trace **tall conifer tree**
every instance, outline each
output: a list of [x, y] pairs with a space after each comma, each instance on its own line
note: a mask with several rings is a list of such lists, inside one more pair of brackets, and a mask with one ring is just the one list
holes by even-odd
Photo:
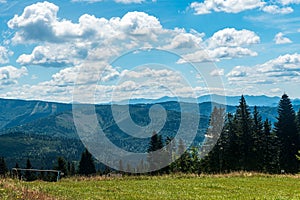
[[0, 176], [1, 176], [5, 177], [7, 172], [8, 172], [7, 166], [5, 161], [4, 157], [0, 157]]
[[280, 151], [279, 158], [280, 169], [287, 173], [297, 173], [298, 169], [299, 161], [297, 161], [296, 156], [299, 146], [299, 136], [297, 128], [295, 112], [293, 108], [292, 104], [288, 96], [289, 95], [284, 94], [279, 102], [277, 122], [275, 124], [275, 132], [278, 138], [279, 146]]
[[160, 165], [162, 161], [161, 162], [162, 157], [161, 154], [157, 153], [153, 153], [153, 152], [158, 151], [163, 151], [163, 143], [161, 135], [159, 135], [154, 131], [151, 138], [148, 149], [148, 161], [150, 169], [150, 170], [157, 169]]
[[82, 154], [81, 159], [79, 163], [79, 167], [78, 172], [80, 175], [91, 175], [96, 173], [96, 170], [93, 158], [90, 152], [86, 149], [85, 150]]
[[238, 158], [240, 163], [238, 167], [242, 170], [253, 170], [255, 163], [255, 156], [253, 146], [254, 148], [253, 130], [252, 132], [253, 122], [249, 109], [249, 108], [243, 95], [241, 97], [239, 106], [237, 107], [236, 114], [237, 135], [238, 137], [238, 146], [240, 154]]
[[253, 169], [253, 170], [258, 171], [263, 171], [264, 159], [265, 153], [264, 155], [265, 147], [265, 139], [267, 136], [263, 134], [263, 125], [262, 118], [258, 110], [257, 106], [254, 107], [253, 116], [253, 142], [254, 140], [253, 146], [253, 150], [256, 156], [256, 164]]

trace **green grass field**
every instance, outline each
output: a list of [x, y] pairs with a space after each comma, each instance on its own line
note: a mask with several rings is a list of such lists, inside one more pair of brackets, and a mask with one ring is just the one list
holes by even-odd
[[161, 176], [149, 177], [145, 176], [135, 177], [109, 178], [100, 177], [86, 178], [73, 178], [63, 179], [59, 182], [43, 182], [39, 181], [31, 182], [24, 182], [8, 179], [2, 179], [0, 183], [0, 199], [68, 199], [72, 200], [95, 199], [173, 199], [263, 199], [276, 199], [280, 200], [285, 199], [289, 200], [296, 199], [300, 199], [300, 176], [275, 176], [259, 174], [243, 173], [237, 173], [226, 175], [202, 175], [198, 176], [188, 175]]

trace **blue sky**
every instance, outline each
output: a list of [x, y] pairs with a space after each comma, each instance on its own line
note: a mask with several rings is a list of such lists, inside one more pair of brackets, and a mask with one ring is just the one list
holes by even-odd
[[158, 98], [164, 96], [195, 97], [210, 93], [233, 95], [242, 95], [240, 94], [278, 96], [285, 92], [292, 98], [300, 98], [299, 86], [300, 80], [300, 0], [284, 0], [274, 1], [252, 0], [245, 1], [239, 0], [180, 0], [174, 1], [160, 0], [83, 0], [45, 1], [10, 1], [0, 0], [0, 28], [1, 32], [0, 55], [0, 98], [33, 99], [64, 102], [80, 101], [85, 102], [105, 102], [133, 98]]

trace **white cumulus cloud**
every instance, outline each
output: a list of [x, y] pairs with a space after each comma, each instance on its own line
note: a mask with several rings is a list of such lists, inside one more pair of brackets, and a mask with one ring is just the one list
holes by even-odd
[[2, 46], [0, 46], [0, 64], [5, 64], [9, 62], [9, 56], [13, 55], [13, 52], [8, 50], [6, 47]]
[[15, 15], [8, 23], [8, 27], [12, 29], [18, 29], [14, 37], [14, 42], [22, 42], [25, 40], [45, 40], [54, 41], [58, 39], [55, 35], [53, 28], [54, 24], [57, 20], [57, 13], [60, 8], [52, 3], [46, 2], [38, 3], [25, 7], [23, 14], [19, 16]]
[[249, 10], [262, 7], [265, 4], [264, 1], [258, 0], [246, 0], [248, 1], [240, 0], [204, 0], [204, 2], [194, 2], [189, 6], [196, 11], [194, 13], [198, 15], [211, 13], [212, 11], [216, 12], [237, 13], [247, 10]]
[[253, 0], [249, 0], [245, 1], [241, 0], [205, 0], [202, 2], [195, 2], [191, 3], [190, 7], [194, 10], [196, 15], [200, 15], [207, 14], [214, 12], [237, 13], [242, 12], [247, 10], [258, 9], [259, 9], [267, 13], [276, 14], [288, 14], [294, 12], [293, 8], [289, 7], [288, 5], [296, 4], [300, 4], [300, 0], [285, 0], [273, 1]]
[[183, 32], [176, 35], [174, 37], [170, 43], [162, 48], [164, 49], [184, 49], [199, 48], [201, 44], [203, 41], [204, 34], [203, 33], [201, 34], [194, 31], [191, 33], [185, 33], [185, 31], [183, 31]]
[[211, 74], [209, 75], [214, 76], [223, 76], [224, 74], [224, 69], [215, 69], [209, 73]]
[[5, 67], [0, 67], [0, 89], [2, 89], [7, 86], [13, 85], [18, 83], [18, 79], [28, 74], [27, 67], [17, 68], [13, 66], [3, 66]]
[[208, 39], [208, 46], [212, 48], [216, 47], [220, 47], [224, 46], [229, 47], [236, 47], [254, 44], [260, 43], [260, 39], [258, 35], [252, 31], [244, 29], [240, 30], [236, 30], [235, 28], [226, 28], [214, 33], [212, 37]]
[[248, 66], [238, 66], [232, 69], [227, 75], [228, 80], [233, 83], [246, 84], [271, 84], [276, 83], [289, 82], [300, 83], [300, 54], [294, 53], [296, 54], [288, 54], [280, 56], [265, 63], [250, 67]]
[[264, 12], [272, 14], [288, 14], [293, 12], [294, 11], [293, 8], [289, 7], [280, 7], [276, 5], [267, 5], [269, 6], [264, 6], [262, 9]]
[[281, 32], [280, 31], [277, 35], [276, 33], [274, 40], [276, 44], [285, 44], [292, 43], [292, 41], [288, 38], [283, 36], [285, 35]]
[[31, 54], [24, 54], [20, 55], [16, 62], [20, 63], [22, 65], [38, 65], [46, 67], [58, 67], [62, 68], [70, 65], [74, 65], [78, 63], [80, 59], [84, 59], [87, 55], [87, 53], [85, 47], [81, 47], [65, 44], [67, 45], [55, 45], [47, 44], [49, 45], [35, 47]]
[[297, 4], [300, 4], [300, 0], [279, 0], [279, 2], [283, 5]]
[[246, 56], [257, 56], [257, 53], [246, 48], [238, 47], [233, 47], [235, 48], [229, 47], [220, 47], [215, 49], [211, 50], [210, 49], [197, 51], [189, 54], [183, 55], [183, 58], [178, 60], [177, 64], [182, 64], [188, 62], [198, 63], [205, 62], [218, 62], [222, 59], [227, 59], [238, 58]]
[[177, 64], [182, 64], [188, 62], [217, 62], [223, 59], [227, 59], [238, 58], [246, 56], [257, 56], [257, 53], [247, 48], [244, 48], [244, 46], [248, 46], [254, 44], [260, 43], [260, 37], [253, 32], [245, 29], [241, 30], [237, 30], [233, 28], [226, 28], [213, 34], [213, 36], [206, 40], [207, 48], [183, 55], [183, 59], [178, 60]]
[[99, 61], [100, 60], [108, 60], [125, 52], [129, 49], [146, 48], [153, 47], [171, 50], [190, 49], [197, 49], [203, 41], [204, 34], [193, 30], [187, 32], [186, 30], [177, 28], [173, 29], [167, 29], [163, 28], [159, 20], [155, 17], [143, 12], [128, 12], [122, 17], [113, 17], [110, 19], [102, 18], [98, 18], [92, 15], [85, 14], [79, 17], [78, 24], [66, 19], [58, 19], [57, 14], [59, 7], [48, 2], [34, 4], [26, 7], [21, 15], [16, 15], [8, 22], [8, 26], [16, 32], [12, 40], [15, 43], [35, 43], [40, 44], [29, 54], [23, 54], [16, 60], [23, 65], [39, 65], [49, 67], [64, 67], [74, 64], [79, 64], [86, 59]]

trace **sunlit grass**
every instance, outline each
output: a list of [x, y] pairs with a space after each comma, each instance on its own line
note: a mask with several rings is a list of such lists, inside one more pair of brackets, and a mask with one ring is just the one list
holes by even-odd
[[[180, 175], [158, 176], [151, 177], [149, 176], [143, 176], [116, 178], [107, 178], [101, 177], [85, 178], [79, 177], [63, 179], [59, 182], [43, 182], [39, 181], [31, 182], [20, 182], [13, 180], [7, 180], [9, 184], [14, 185], [15, 188], [27, 188], [31, 193], [38, 192], [48, 198], [55, 197], [55, 199], [130, 199], [285, 199], [289, 200], [294, 199], [300, 199], [300, 176], [269, 175], [252, 173], [232, 173], [234, 174], [222, 175]], [[5, 183], [0, 186], [4, 191], [9, 192], [9, 187], [4, 187]], [[15, 192], [20, 189], [14, 189]]]

